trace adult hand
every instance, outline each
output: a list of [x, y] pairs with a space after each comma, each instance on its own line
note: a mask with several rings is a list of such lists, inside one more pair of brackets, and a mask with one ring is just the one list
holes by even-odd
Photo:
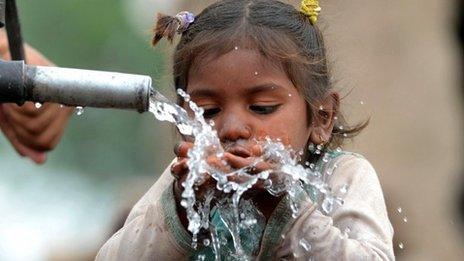
[[[46, 160], [48, 151], [53, 150], [60, 140], [69, 119], [74, 109], [70, 107], [63, 107], [57, 104], [47, 103], [38, 108], [30, 101], [21, 106], [14, 104], [0, 104], [0, 128], [15, 149], [21, 156], [29, 158], [38, 164], [43, 164]], [[43, 66], [53, 66], [53, 64], [41, 54], [29, 45], [25, 44], [25, 54], [28, 64]], [[6, 34], [4, 30], [0, 30], [0, 58], [6, 60], [11, 60], [9, 52]]]

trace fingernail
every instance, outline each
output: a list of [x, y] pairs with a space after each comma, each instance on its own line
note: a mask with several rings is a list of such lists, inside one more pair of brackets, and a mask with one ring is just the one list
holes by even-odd
[[181, 142], [178, 142], [174, 147], [174, 152], [177, 156], [180, 152], [179, 151], [181, 146]]

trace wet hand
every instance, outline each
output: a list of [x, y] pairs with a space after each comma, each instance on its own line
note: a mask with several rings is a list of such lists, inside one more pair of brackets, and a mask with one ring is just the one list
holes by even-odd
[[[224, 173], [232, 173], [239, 169], [246, 169], [247, 174], [256, 174], [272, 168], [272, 164], [263, 161], [259, 158], [262, 154], [262, 149], [259, 145], [255, 145], [248, 148], [241, 147], [239, 148], [236, 147], [224, 153], [224, 157], [220, 158], [212, 156], [207, 159], [208, 164]], [[171, 167], [171, 172], [176, 180], [175, 189], [176, 198], [180, 199], [181, 194], [183, 190], [182, 182], [184, 182], [188, 174], [189, 170], [187, 163], [188, 161], [188, 152], [193, 146], [194, 143], [183, 141], [176, 145], [174, 151], [177, 156], [177, 162], [173, 163]], [[198, 188], [199, 197], [207, 191], [215, 187], [216, 183], [214, 179], [210, 176], [206, 174], [206, 178]], [[227, 177], [229, 181], [240, 183], [246, 182], [245, 177], [233, 175]], [[265, 187], [264, 183], [261, 179], [253, 188], [254, 189], [263, 190]]]
[[[177, 161], [171, 165], [171, 173], [175, 179], [175, 183], [174, 190], [176, 199], [181, 200], [181, 195], [184, 189], [181, 184], [185, 181], [189, 173], [189, 169], [187, 164], [188, 160], [188, 153], [191, 148], [193, 148], [194, 144], [190, 142], [185, 141], [181, 141], [174, 147], [174, 152], [177, 156]], [[206, 175], [205, 180], [198, 186], [197, 195], [198, 197], [202, 197], [210, 189], [215, 187], [215, 181], [210, 175]], [[212, 156], [207, 159], [207, 163], [211, 166], [213, 166], [224, 171], [228, 171], [227, 166], [224, 165], [222, 160], [216, 157]]]

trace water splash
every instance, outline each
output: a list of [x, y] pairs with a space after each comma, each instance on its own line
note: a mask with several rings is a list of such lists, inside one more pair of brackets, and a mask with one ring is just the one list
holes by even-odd
[[[222, 158], [225, 151], [212, 124], [204, 119], [203, 114], [204, 110], [191, 101], [189, 95], [179, 89], [178, 93], [188, 105], [192, 112], [192, 116], [183, 108], [169, 101], [158, 93], [151, 97], [149, 110], [159, 121], [167, 121], [175, 124], [181, 134], [193, 138], [194, 146], [188, 152], [188, 163], [189, 173], [182, 184], [183, 188], [181, 204], [186, 210], [188, 221], [188, 229], [192, 234], [192, 246], [197, 249], [199, 234], [205, 231], [209, 232], [210, 239], [203, 239], [199, 242], [204, 246], [211, 245], [214, 250], [216, 260], [220, 259], [219, 252], [224, 240], [219, 238], [215, 227], [211, 224], [210, 219], [213, 198], [217, 198], [218, 193], [229, 200], [215, 202], [215, 207], [226, 213], [223, 218], [232, 238], [235, 250], [234, 257], [243, 260], [249, 260], [253, 258], [246, 255], [240, 236], [240, 229], [247, 229], [260, 222], [247, 212], [240, 211], [248, 201], [242, 199], [242, 195], [260, 181], [262, 181], [266, 190], [275, 197], [285, 195], [289, 200], [289, 205], [294, 218], [298, 217], [299, 207], [296, 200], [299, 189], [309, 185], [313, 186], [322, 196], [322, 211], [326, 214], [331, 213], [336, 205], [343, 205], [343, 199], [334, 196], [323, 177], [325, 176], [311, 162], [308, 169], [301, 165], [301, 154], [282, 144], [280, 140], [275, 141], [269, 138], [259, 142], [263, 151], [263, 155], [250, 166], [229, 171], [225, 171], [209, 164], [206, 160], [212, 156]], [[196, 191], [198, 187], [212, 177], [216, 183], [216, 188], [206, 192], [205, 196], [197, 197]], [[250, 173], [255, 166], [262, 162], [272, 163], [273, 168], [259, 173]], [[310, 242], [303, 242], [301, 248], [310, 250]], [[320, 144], [315, 149], [318, 154], [323, 154], [323, 148]], [[325, 155], [321, 155], [324, 162], [330, 161]]]
[[76, 114], [77, 116], [81, 116], [84, 112], [84, 107], [80, 106], [77, 106], [76, 109]]
[[404, 249], [404, 245], [401, 241], [398, 245], [398, 246], [402, 251]]

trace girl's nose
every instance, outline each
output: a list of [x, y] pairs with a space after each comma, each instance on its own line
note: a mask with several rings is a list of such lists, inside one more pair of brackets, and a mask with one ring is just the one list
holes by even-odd
[[220, 128], [218, 128], [218, 136], [222, 142], [231, 141], [236, 141], [240, 139], [250, 139], [252, 135], [252, 131], [250, 126], [238, 116], [234, 114], [228, 114], [223, 120], [221, 126], [216, 126]]

